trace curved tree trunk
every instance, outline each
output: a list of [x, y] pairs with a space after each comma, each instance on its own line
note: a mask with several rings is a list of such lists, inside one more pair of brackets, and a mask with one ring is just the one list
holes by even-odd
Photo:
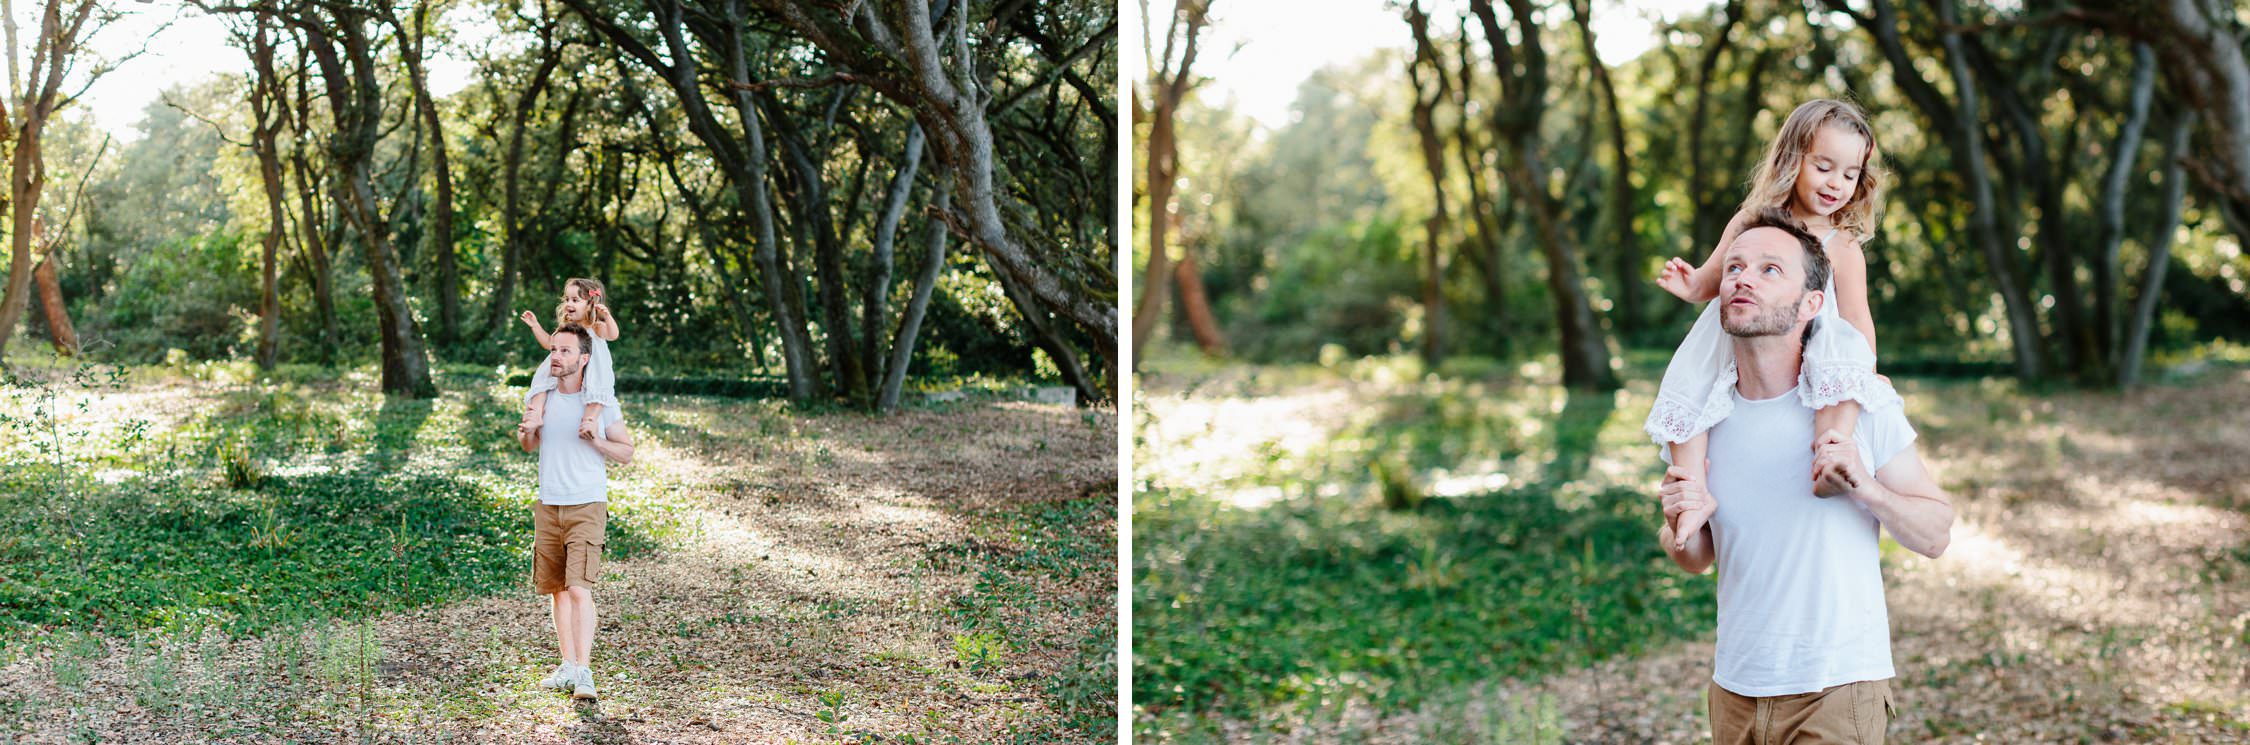
[[381, 125], [381, 90], [363, 20], [347, 10], [331, 20], [310, 12], [291, 19], [305, 34], [326, 85], [335, 131], [329, 146], [336, 170], [335, 199], [342, 214], [360, 236], [371, 285], [381, 343], [381, 387], [386, 394], [419, 399], [436, 396], [427, 354], [409, 307], [389, 236], [388, 221], [382, 218], [372, 184], [372, 163]]
[[1933, 84], [1921, 77], [1916, 58], [1901, 41], [1898, 18], [1888, 0], [1872, 0], [1873, 16], [1855, 11], [1843, 0], [1822, 0], [1828, 9], [1849, 15], [1871, 35], [1888, 63], [1893, 82], [1940, 134], [1951, 155], [1949, 160], [1973, 204], [1967, 232], [1984, 257], [1986, 272], [2003, 301], [2018, 376], [2029, 381], [2045, 376], [2036, 320], [2028, 295], [2017, 281], [2008, 246], [2001, 238], [1996, 225], [1998, 205], [1994, 196], [1980, 128], [1976, 84], [1964, 58], [1950, 0], [1941, 0], [1944, 29], [1940, 33], [1959, 106], [1949, 103]]
[[[878, 400], [878, 410], [889, 412], [898, 409], [904, 379], [908, 371], [919, 330], [934, 292], [936, 282], [944, 266], [949, 234], [942, 222], [932, 219], [928, 226], [927, 248], [913, 283], [913, 290], [893, 342]], [[941, 180], [933, 204], [934, 209], [941, 212], [948, 208], [951, 195], [950, 182]]]
[[2094, 267], [2095, 314], [2094, 327], [2096, 346], [2102, 352], [2109, 377], [2117, 382], [2123, 352], [2119, 349], [2120, 319], [2117, 282], [2121, 271], [2121, 250], [2125, 235], [2125, 206], [2130, 181], [2141, 149], [2154, 91], [2154, 52], [2146, 43], [2136, 43], [2128, 110], [2110, 150], [2115, 159], [2102, 178], [2099, 208], [2101, 231], [2099, 258]]
[[[1422, 360], [1427, 369], [1436, 370], [1446, 355], [1445, 341], [1447, 330], [1443, 285], [1445, 270], [1443, 246], [1450, 220], [1444, 183], [1447, 173], [1443, 142], [1434, 123], [1435, 107], [1450, 97], [1447, 78], [1428, 33], [1428, 19], [1416, 0], [1406, 6], [1407, 19], [1416, 42], [1416, 55], [1406, 64], [1414, 97], [1412, 117], [1419, 141], [1424, 168], [1432, 186], [1433, 212], [1424, 222], [1425, 241], [1421, 279], [1424, 314], [1422, 333]], [[1436, 80], [1427, 87], [1422, 78], [1425, 66]]]
[[547, 19], [540, 27], [542, 58], [528, 85], [518, 96], [513, 110], [509, 140], [502, 167], [503, 210], [501, 224], [504, 231], [502, 263], [491, 298], [484, 330], [486, 338], [499, 334], [513, 314], [514, 296], [526, 251], [521, 198], [521, 176], [524, 142], [529, 125], [529, 117], [538, 99], [551, 84], [552, 74], [561, 61], [561, 52], [555, 43], [553, 19]]
[[[1166, 241], [1177, 224], [1172, 203], [1177, 167], [1176, 115], [1179, 104], [1193, 86], [1191, 73], [1199, 48], [1200, 33], [1206, 22], [1209, 2], [1179, 0], [1168, 20], [1163, 58], [1150, 60], [1158, 66], [1151, 70], [1147, 83], [1153, 98], [1138, 105], [1150, 124], [1143, 155], [1148, 211], [1148, 259], [1133, 316], [1131, 333], [1133, 362], [1138, 367], [1147, 342], [1161, 316], [1168, 292], [1175, 280], [1175, 272]], [[1175, 47], [1183, 51], [1175, 64], [1172, 54]]]
[[2130, 387], [2138, 384], [2158, 301], [2161, 297], [2165, 274], [2171, 260], [2170, 248], [2180, 217], [2186, 182], [2183, 164], [2189, 153], [2189, 135], [2197, 116], [2193, 110], [2180, 113], [2166, 140], [2164, 179], [2165, 188], [2163, 219], [2159, 221], [2156, 231], [2149, 235], [2147, 267], [2127, 332], [2123, 354], [2118, 366], [2120, 386]]
[[[869, 375], [884, 380], [880, 387], [887, 390], [888, 376], [884, 366], [885, 358], [878, 354], [880, 334], [875, 331], [884, 327], [889, 312], [887, 303], [892, 277], [895, 239], [923, 152], [924, 136], [919, 124], [910, 125], [898, 167], [886, 191], [886, 197], [872, 236], [873, 254], [868, 279], [863, 292], [862, 327], [863, 331], [862, 366]], [[878, 390], [878, 408], [884, 392]]]
[[416, 108], [429, 135], [432, 147], [431, 173], [435, 184], [435, 203], [432, 208], [429, 227], [424, 236], [425, 246], [431, 248], [438, 275], [436, 281], [439, 305], [437, 338], [442, 346], [458, 339], [460, 307], [458, 262], [455, 256], [453, 186], [448, 150], [441, 117], [427, 82], [423, 45], [427, 37], [425, 26], [430, 8], [426, 2], [418, 2], [413, 11], [414, 16], [411, 30], [404, 28], [386, 2], [377, 4], [407, 39], [400, 44], [401, 57], [408, 70], [410, 87]]
[[1591, 24], [1590, 0], [1571, 0], [1572, 11], [1579, 29], [1589, 68], [1600, 91], [1602, 109], [1610, 124], [1608, 132], [1613, 159], [1609, 180], [1611, 192], [1608, 200], [1616, 233], [1617, 314], [1613, 316], [1619, 331], [1627, 339], [1633, 339], [1642, 322], [1641, 297], [1643, 262], [1633, 222], [1636, 211], [1635, 191], [1631, 181], [1632, 164], [1617, 94], [1607, 67], [1599, 57]]
[[44, 318], [49, 330], [53, 349], [62, 356], [75, 356], [79, 350], [79, 344], [74, 327], [68, 315], [66, 303], [61, 291], [56, 268], [60, 261], [61, 252], [59, 243], [48, 247], [35, 272], [35, 279], [41, 299]]
[[1502, 100], [1494, 107], [1493, 128], [1512, 167], [1505, 169], [1512, 191], [1530, 215], [1535, 236], [1547, 263], [1547, 282], [1553, 302], [1565, 386], [1587, 390], [1615, 390], [1619, 384], [1611, 366], [1605, 335], [1596, 321], [1583, 285], [1576, 255], [1547, 182], [1548, 170], [1539, 149], [1538, 126], [1544, 112], [1547, 75], [1545, 56], [1530, 0], [1508, 0], [1512, 22], [1519, 32], [1515, 43], [1500, 25], [1489, 0], [1471, 0], [1471, 9], [1476, 15], [1494, 52], [1494, 66], [1502, 84]]

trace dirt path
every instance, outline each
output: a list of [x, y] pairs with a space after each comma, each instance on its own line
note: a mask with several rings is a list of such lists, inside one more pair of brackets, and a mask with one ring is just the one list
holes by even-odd
[[[668, 397], [640, 407], [632, 421], [644, 445], [639, 463], [612, 478], [612, 501], [655, 493], [683, 507], [675, 517], [690, 527], [674, 548], [608, 564], [596, 595], [600, 617], [594, 653], [600, 703], [582, 706], [533, 685], [553, 665], [555, 642], [543, 601], [526, 590], [249, 639], [145, 635], [139, 639], [85, 637], [0, 668], [17, 702], [28, 741], [281, 741], [710, 743], [898, 740], [984, 742], [1029, 732], [1053, 743], [1091, 740], [1066, 728], [1053, 681], [1086, 676], [1078, 652], [1082, 639], [1114, 631], [1115, 414], [1012, 402], [967, 403], [898, 415], [744, 416], [735, 403]], [[1024, 560], [1056, 540], [1093, 545], [1068, 571], [1027, 571]], [[1026, 516], [1060, 504], [1089, 516], [1059, 537], [1032, 530]], [[418, 453], [404, 467], [441, 467]]]

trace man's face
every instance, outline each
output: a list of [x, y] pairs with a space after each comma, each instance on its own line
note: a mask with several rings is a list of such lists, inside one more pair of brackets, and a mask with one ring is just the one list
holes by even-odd
[[[1805, 248], [1793, 237], [1779, 229], [1758, 228], [1742, 233], [1730, 247], [1724, 261], [1719, 294], [1721, 326], [1726, 332], [1737, 337], [1770, 336], [1790, 332], [1814, 316], [1823, 300], [1818, 293], [1805, 290]], [[1809, 294], [1816, 298], [1812, 303], [1804, 302]]]
[[554, 348], [549, 357], [550, 373], [553, 377], [564, 378], [581, 371], [586, 361], [586, 357], [581, 351], [582, 340], [574, 333], [557, 333], [551, 338]]

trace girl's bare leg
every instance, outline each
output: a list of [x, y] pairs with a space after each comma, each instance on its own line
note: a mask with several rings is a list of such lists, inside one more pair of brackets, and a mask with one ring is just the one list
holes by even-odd
[[523, 422], [527, 428], [536, 432], [543, 424], [547, 392], [543, 391], [532, 397], [526, 408], [526, 412]]
[[[1708, 443], [1709, 433], [1705, 431], [1698, 433], [1686, 441], [1668, 444], [1674, 466], [1685, 470], [1689, 475], [1689, 479], [1704, 485], [1707, 492], [1709, 483], [1707, 471]], [[1708, 500], [1694, 509], [1683, 511], [1677, 518], [1674, 532], [1679, 546], [1683, 548], [1688, 537], [1703, 529], [1717, 509], [1715, 501]]]
[[585, 407], [585, 413], [581, 421], [581, 431], [593, 431], [600, 419], [600, 415], [603, 409], [603, 404], [597, 403], [588, 403]]
[[[1817, 410], [1815, 418], [1815, 442], [1808, 446], [1816, 446], [1826, 433], [1837, 432], [1846, 441], [1855, 441], [1856, 427], [1863, 409], [1857, 401], [1848, 400]], [[1842, 492], [1827, 485], [1827, 480], [1822, 478], [1820, 473], [1811, 473], [1816, 495], [1823, 498], [1839, 496]]]

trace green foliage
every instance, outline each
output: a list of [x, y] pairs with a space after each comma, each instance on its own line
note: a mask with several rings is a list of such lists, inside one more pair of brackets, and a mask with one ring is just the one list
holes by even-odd
[[1197, 495], [1160, 491], [1135, 494], [1135, 545], [1151, 547], [1135, 559], [1135, 687], [1148, 711], [1241, 712], [1264, 706], [1368, 698], [1388, 707], [1410, 707], [1431, 694], [1474, 683], [1566, 669], [1616, 654], [1631, 654], [1708, 631], [1714, 588], [1709, 576], [1688, 576], [1669, 563], [1653, 540], [1655, 515], [1642, 494], [1612, 491], [1580, 506], [1537, 487], [1427, 503], [1416, 513], [1394, 514], [1332, 501], [1283, 502], [1255, 511], [1231, 511]]
[[[294, 384], [236, 391], [186, 426], [149, 438], [140, 426], [73, 436], [74, 453], [100, 452], [111, 467], [108, 478], [86, 481], [63, 498], [45, 487], [38, 452], [25, 453], [0, 475], [0, 574], [0, 631], [37, 625], [124, 634], [139, 629], [193, 630], [210, 626], [239, 636], [287, 624], [444, 602], [523, 586], [523, 552], [530, 539], [528, 469], [503, 436], [475, 434], [503, 432], [514, 409], [491, 394], [462, 393], [469, 406], [424, 401], [355, 406], [331, 387], [308, 389]], [[643, 555], [676, 543], [688, 529], [676, 495], [660, 483], [620, 496], [611, 509], [609, 552], [614, 559]], [[440, 474], [400, 467], [412, 450], [458, 459]]]

